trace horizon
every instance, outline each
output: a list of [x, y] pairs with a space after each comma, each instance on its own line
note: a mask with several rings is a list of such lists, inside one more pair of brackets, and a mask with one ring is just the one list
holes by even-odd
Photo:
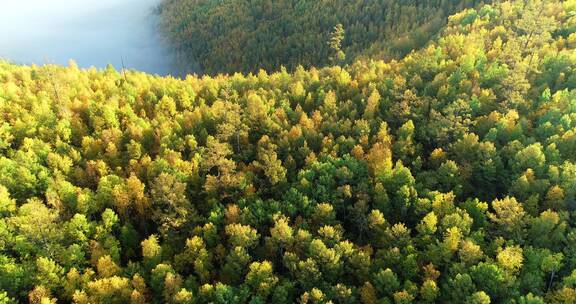
[[69, 60], [73, 60], [82, 68], [96, 67], [103, 68], [110, 63], [116, 68], [121, 68], [123, 59], [127, 68], [163, 75], [170, 74], [172, 64], [169, 53], [160, 42], [160, 38], [155, 28], [155, 17], [150, 13], [161, 0], [90, 0], [86, 1], [62, 0], [54, 0], [49, 2], [34, 0], [23, 0], [6, 3], [0, 16], [0, 36], [4, 38], [0, 45], [0, 58], [16, 63], [27, 64], [37, 64], [52, 63], [67, 65]]

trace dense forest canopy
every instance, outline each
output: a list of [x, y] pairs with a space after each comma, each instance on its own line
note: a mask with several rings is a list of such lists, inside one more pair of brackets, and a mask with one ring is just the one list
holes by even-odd
[[434, 0], [430, 1], [406, 0], [288, 0], [163, 0], [160, 7], [161, 27], [169, 43], [181, 55], [180, 62], [194, 62], [202, 72], [209, 74], [243, 72], [258, 72], [259, 68], [268, 71], [277, 71], [283, 66], [292, 71], [300, 65], [306, 68], [328, 65], [331, 50], [327, 43], [334, 25], [342, 24], [346, 34], [342, 45], [350, 63], [359, 57], [382, 58], [394, 58], [405, 55], [413, 49], [423, 46], [445, 25], [448, 15], [483, 2], [478, 0]]
[[512, 0], [455, 13], [434, 43], [397, 61], [360, 60], [349, 65], [254, 74], [178, 79], [130, 71], [78, 69], [72, 61], [70, 66], [23, 66], [0, 62], [0, 303], [368, 303], [575, 303], [576, 292], [576, 1]]

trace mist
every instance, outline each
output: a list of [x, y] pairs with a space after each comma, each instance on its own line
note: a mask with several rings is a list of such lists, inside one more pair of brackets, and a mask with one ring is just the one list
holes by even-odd
[[122, 60], [126, 68], [162, 75], [177, 75], [182, 73], [175, 66], [172, 54], [165, 48], [156, 26], [157, 18], [153, 13], [154, 9], [162, 0], [3, 0], [0, 16], [0, 57], [16, 63], [29, 64], [55, 63], [65, 65], [72, 59], [81, 67], [92, 67], [103, 68], [110, 63], [117, 69], [122, 68]]

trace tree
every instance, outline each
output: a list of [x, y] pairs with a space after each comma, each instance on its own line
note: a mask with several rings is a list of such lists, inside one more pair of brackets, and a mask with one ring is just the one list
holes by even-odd
[[[549, 37], [550, 33], [554, 30], [558, 22], [552, 17], [544, 15], [546, 1], [540, 0], [532, 0], [525, 3], [523, 16], [516, 25], [519, 30], [521, 30], [524, 35], [524, 39], [523, 50], [528, 51], [531, 45], [545, 42]], [[532, 61], [533, 55], [531, 55], [530, 61]]]
[[287, 170], [282, 166], [282, 162], [278, 158], [276, 151], [277, 147], [275, 144], [271, 143], [269, 137], [266, 135], [259, 140], [258, 145], [258, 155], [257, 157], [258, 161], [254, 163], [258, 167], [262, 169], [270, 184], [275, 185], [280, 182], [285, 181], [286, 177]]
[[525, 213], [521, 204], [512, 197], [506, 197], [501, 200], [496, 199], [492, 202], [492, 206], [495, 212], [496, 213], [488, 213], [488, 217], [498, 226], [501, 233], [510, 233], [517, 239], [522, 239], [523, 228], [525, 224], [524, 219]]
[[434, 212], [435, 211], [432, 211], [425, 216], [417, 226], [416, 228], [419, 233], [423, 235], [433, 235], [437, 230], [437, 228], [438, 218]]
[[478, 291], [471, 295], [468, 300], [470, 302], [468, 303], [479, 304], [490, 304], [491, 302], [490, 296], [489, 296], [483, 291]]
[[105, 278], [107, 277], [111, 277], [119, 274], [121, 270], [121, 268], [117, 265], [116, 264], [109, 255], [106, 255], [99, 258], [97, 264], [97, 269], [99, 277]]
[[272, 268], [272, 264], [268, 261], [264, 261], [262, 262], [253, 262], [249, 267], [249, 271], [246, 277], [246, 283], [256, 295], [260, 296], [264, 300], [271, 294], [275, 287], [278, 282], [278, 277], [274, 273]]
[[497, 261], [500, 267], [514, 274], [518, 272], [522, 268], [522, 264], [524, 259], [523, 257], [522, 248], [518, 246], [510, 246], [501, 250], [497, 255]]
[[308, 249], [310, 257], [315, 261], [324, 275], [325, 279], [330, 282], [334, 282], [339, 276], [342, 269], [342, 259], [339, 253], [333, 248], [329, 248], [320, 239], [316, 239], [311, 241]]
[[294, 239], [293, 234], [294, 234], [293, 229], [289, 224], [289, 220], [285, 217], [277, 215], [275, 218], [275, 225], [270, 230], [270, 236], [273, 243], [273, 246], [278, 248], [282, 251], [287, 248], [291, 247]]
[[140, 181], [136, 175], [132, 174], [126, 181], [126, 188], [127, 194], [131, 199], [133, 207], [138, 215], [143, 218], [148, 218], [151, 206], [150, 201], [145, 192], [145, 185]]
[[328, 44], [331, 50], [332, 54], [329, 59], [332, 64], [341, 64], [345, 61], [346, 56], [342, 48], [342, 43], [345, 37], [345, 32], [342, 24], [338, 23], [333, 29], [331, 33], [330, 38]]
[[160, 227], [160, 231], [165, 235], [173, 234], [185, 225], [190, 223], [190, 219], [193, 219], [196, 214], [195, 209], [189, 201], [186, 194], [186, 184], [180, 181], [173, 175], [166, 173], [161, 173], [154, 181], [151, 187], [151, 198], [153, 207], [152, 218]]
[[437, 296], [438, 296], [439, 290], [435, 281], [431, 280], [425, 280], [420, 289], [420, 295], [422, 299], [426, 302], [431, 303], [433, 303]]
[[156, 235], [151, 235], [146, 239], [141, 242], [142, 251], [142, 255], [144, 259], [144, 264], [148, 269], [152, 269], [161, 262], [162, 256], [162, 249], [158, 242]]
[[3, 304], [13, 304], [18, 303], [12, 298], [8, 297], [8, 296], [7, 292], [3, 291], [5, 292], [0, 292], [0, 303]]
[[229, 242], [232, 247], [242, 247], [249, 248], [255, 246], [259, 240], [259, 235], [255, 229], [247, 225], [237, 224], [229, 224], [225, 228], [226, 233], [229, 238]]
[[203, 167], [205, 172], [209, 172], [205, 186], [207, 191], [215, 193], [220, 193], [231, 187], [235, 187], [239, 181], [236, 176], [236, 163], [227, 157], [233, 153], [228, 143], [222, 143], [210, 135], [207, 139], [205, 152], [203, 156]]
[[560, 251], [562, 246], [557, 245], [566, 241], [565, 234], [566, 228], [567, 230], [566, 224], [556, 212], [548, 210], [541, 213], [539, 217], [531, 219], [531, 225], [529, 229], [530, 240], [535, 246]]
[[393, 146], [394, 155], [404, 163], [407, 164], [412, 160], [412, 156], [416, 153], [416, 148], [413, 143], [414, 131], [415, 126], [411, 119], [400, 127], [397, 134], [397, 139]]
[[388, 124], [384, 121], [380, 126], [379, 131], [376, 138], [377, 140], [373, 145], [369, 151], [366, 157], [372, 171], [375, 176], [389, 174], [389, 172], [392, 168], [392, 140], [388, 130]]
[[175, 257], [175, 264], [181, 268], [186, 269], [191, 265], [196, 275], [197, 275], [201, 282], [208, 282], [212, 278], [213, 260], [213, 254], [207, 250], [204, 240], [200, 236], [195, 236], [186, 240], [186, 246], [184, 252], [183, 252]]
[[303, 303], [323, 303], [325, 300], [325, 295], [320, 289], [316, 288], [312, 288], [312, 290], [308, 292], [308, 291], [303, 294], [300, 298], [300, 302]]
[[551, 287], [555, 278], [556, 273], [560, 270], [563, 265], [564, 254], [560, 253], [555, 253], [557, 254], [550, 254], [545, 256], [542, 261], [541, 268], [545, 273], [550, 273], [550, 277], [549, 278], [547, 288], [546, 290], [550, 290]]
[[29, 303], [40, 304], [51, 303], [49, 304], [56, 303], [56, 299], [55, 298], [51, 298], [51, 294], [49, 290], [48, 290], [42, 286], [36, 286], [28, 295], [28, 297]]
[[248, 266], [252, 259], [252, 258], [244, 247], [234, 247], [228, 254], [226, 257], [226, 261], [222, 269], [222, 279], [224, 283], [231, 284], [240, 284], [246, 273]]
[[62, 229], [57, 222], [59, 216], [57, 211], [47, 207], [43, 203], [37, 199], [32, 199], [20, 206], [16, 216], [9, 218], [9, 223], [18, 233], [22, 239], [21, 242], [30, 244], [27, 246], [19, 246], [24, 250], [23, 255], [26, 250], [38, 251], [43, 255], [50, 258], [54, 258], [57, 253], [62, 249], [63, 233]]
[[484, 257], [484, 254], [481, 247], [472, 240], [465, 240], [461, 242], [461, 244], [458, 253], [459, 259], [467, 265], [474, 265]]
[[377, 296], [374, 288], [370, 282], [365, 282], [360, 291], [360, 298], [362, 303], [367, 304], [372, 304], [377, 303]]
[[129, 303], [132, 292], [129, 279], [121, 277], [114, 276], [109, 278], [105, 278], [89, 282], [86, 286], [86, 289], [81, 291], [77, 290], [74, 294], [73, 299], [76, 303], [109, 303], [113, 304], [120, 303]]
[[36, 278], [37, 283], [47, 289], [48, 293], [51, 291], [55, 291], [56, 289], [61, 287], [62, 282], [61, 281], [64, 274], [64, 269], [54, 261], [50, 259], [41, 257], [37, 259], [36, 264], [37, 273]]
[[7, 188], [2, 185], [0, 185], [0, 217], [4, 217], [9, 215], [16, 211], [17, 208], [15, 200], [11, 198]]
[[392, 296], [400, 287], [400, 282], [397, 276], [391, 269], [387, 268], [386, 270], [382, 269], [376, 273], [373, 280], [374, 284], [374, 287], [378, 292], [381, 296]]
[[473, 280], [477, 286], [482, 286], [482, 289], [489, 295], [491, 299], [495, 300], [499, 299], [504, 296], [507, 291], [506, 288], [506, 281], [503, 270], [496, 265], [482, 262], [477, 265], [472, 267], [470, 272]]
[[381, 100], [381, 96], [378, 90], [375, 89], [371, 94], [368, 99], [366, 105], [363, 116], [364, 116], [364, 118], [369, 120], [374, 118], [375, 115], [378, 114], [380, 104]]

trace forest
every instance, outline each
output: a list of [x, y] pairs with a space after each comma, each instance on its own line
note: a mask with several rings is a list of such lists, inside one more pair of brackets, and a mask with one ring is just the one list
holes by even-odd
[[[206, 52], [216, 60], [205, 67], [238, 69], [238, 73], [173, 78], [120, 69], [80, 69], [73, 60], [69, 65], [19, 65], [0, 60], [0, 304], [105, 303], [172, 303], [176, 304], [229, 303], [375, 304], [434, 303], [576, 303], [576, 0], [508, 0], [466, 8], [452, 14], [432, 41], [396, 60], [356, 58], [354, 29], [344, 20], [340, 21], [346, 37], [340, 51], [349, 55], [347, 61], [314, 68], [295, 57], [278, 70], [243, 73], [244, 67], [219, 61], [218, 53]], [[223, 4], [218, 14], [227, 14], [229, 1], [181, 1], [185, 3]], [[437, 1], [438, 5], [458, 6], [456, 1]], [[356, 1], [330, 1], [352, 6]], [[378, 38], [365, 44], [389, 42]], [[289, 1], [269, 1], [272, 6]], [[198, 13], [213, 13], [206, 8]]]
[[212, 0], [163, 0], [159, 8], [160, 22], [168, 44], [178, 52], [181, 62], [195, 62], [198, 70], [211, 75], [219, 73], [250, 72], [256, 73], [261, 69], [274, 72], [284, 66], [291, 73], [299, 66], [306, 68], [327, 66], [334, 63], [329, 60], [331, 50], [327, 44], [332, 28], [341, 23], [347, 32], [342, 46], [347, 56], [346, 62], [351, 63], [358, 58], [384, 59], [399, 58], [407, 54], [412, 50], [424, 46], [442, 27], [451, 13], [480, 4], [480, 0], [321, 0], [236, 0], [232, 1]]

